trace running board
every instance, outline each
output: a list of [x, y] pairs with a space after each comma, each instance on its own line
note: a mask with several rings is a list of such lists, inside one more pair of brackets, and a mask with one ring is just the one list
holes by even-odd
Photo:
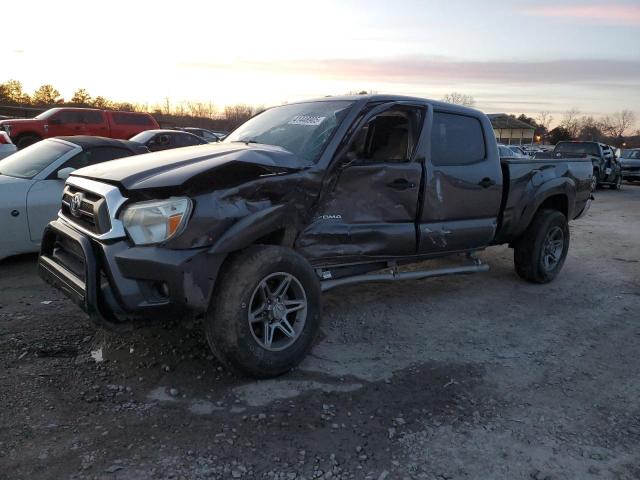
[[407, 280], [415, 280], [443, 276], [459, 274], [467, 274], [485, 272], [489, 270], [489, 264], [477, 263], [472, 265], [425, 270], [405, 272], [398, 272], [396, 267], [390, 271], [385, 273], [371, 274], [365, 274], [330, 280], [324, 280], [320, 282], [322, 292], [327, 291], [336, 287], [350, 284], [372, 282]]

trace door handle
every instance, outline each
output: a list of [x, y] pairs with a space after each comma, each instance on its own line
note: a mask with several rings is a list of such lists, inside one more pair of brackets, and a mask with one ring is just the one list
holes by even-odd
[[496, 182], [491, 179], [492, 178], [486, 177], [484, 178], [477, 184], [483, 188], [488, 188], [491, 186], [495, 185]]
[[393, 181], [392, 182], [387, 184], [387, 186], [393, 189], [401, 191], [409, 189], [415, 188], [415, 184], [407, 180], [402, 178], [398, 178]]

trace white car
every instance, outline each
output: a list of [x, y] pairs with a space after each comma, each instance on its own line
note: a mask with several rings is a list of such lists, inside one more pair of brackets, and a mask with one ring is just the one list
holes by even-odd
[[7, 133], [3, 131], [0, 131], [0, 160], [16, 152], [17, 148], [15, 144], [14, 145], [12, 141]]
[[61, 199], [65, 180], [75, 169], [114, 159], [148, 152], [147, 148], [135, 142], [98, 137], [75, 136], [51, 138], [41, 141], [23, 149], [0, 161], [0, 259], [13, 255], [38, 251], [43, 231], [46, 225], [56, 217], [61, 204]]

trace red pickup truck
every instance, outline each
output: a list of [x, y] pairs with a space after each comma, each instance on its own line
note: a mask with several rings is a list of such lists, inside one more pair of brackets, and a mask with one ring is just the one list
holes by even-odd
[[0, 121], [0, 130], [6, 131], [16, 145], [20, 149], [46, 138], [60, 136], [87, 135], [99, 136], [120, 139], [127, 139], [143, 131], [151, 129], [158, 129], [159, 125], [153, 117], [147, 113], [102, 110], [86, 108], [52, 108], [31, 119], [12, 119]]

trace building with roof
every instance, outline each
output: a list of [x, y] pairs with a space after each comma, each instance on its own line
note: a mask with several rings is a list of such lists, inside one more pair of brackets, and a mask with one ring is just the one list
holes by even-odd
[[508, 145], [528, 145], [533, 144], [535, 128], [532, 126], [505, 113], [489, 114], [488, 115], [492, 125], [497, 142]]

